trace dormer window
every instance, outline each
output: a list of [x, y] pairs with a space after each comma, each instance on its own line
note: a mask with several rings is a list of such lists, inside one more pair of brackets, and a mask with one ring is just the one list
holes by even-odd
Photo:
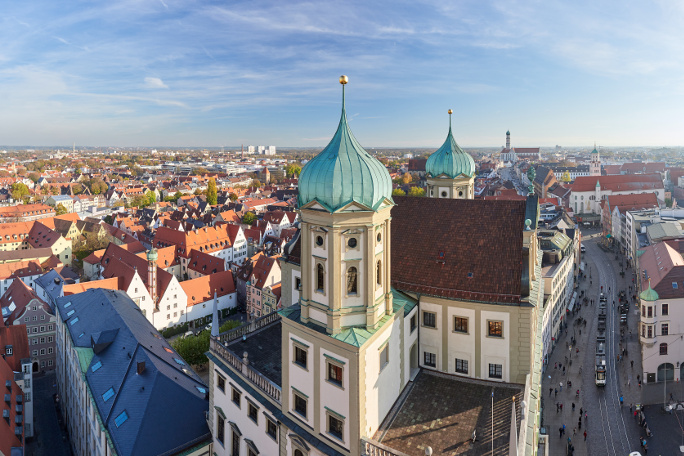
[[13, 353], [13, 346], [11, 345], [6, 345], [5, 348], [5, 353], [7, 356], [11, 356]]

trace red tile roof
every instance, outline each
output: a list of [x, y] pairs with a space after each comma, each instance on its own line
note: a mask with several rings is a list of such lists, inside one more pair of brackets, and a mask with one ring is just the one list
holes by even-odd
[[41, 275], [44, 271], [42, 265], [35, 260], [29, 260], [25, 261], [22, 261], [10, 263], [0, 264], [0, 280], [16, 277], [25, 277], [35, 275]]
[[228, 224], [222, 224], [215, 226], [208, 226], [192, 231], [181, 232], [167, 227], [162, 226], [158, 228], [154, 240], [154, 246], [158, 248], [169, 246], [175, 246], [179, 255], [189, 259], [190, 252], [194, 249], [203, 252], [216, 252], [231, 247], [234, 240], [234, 235], [231, 239], [231, 230]]
[[[639, 266], [641, 270], [641, 289], [645, 290], [649, 287], [649, 282], [646, 276], [650, 279], [650, 285], [658, 294], [660, 299], [671, 299], [684, 297], [684, 259], [680, 253], [684, 248], [684, 243], [679, 240], [661, 242], [644, 248], [644, 252], [639, 258]], [[677, 282], [677, 288], [673, 288], [672, 283]]]
[[269, 276], [273, 268], [280, 268], [278, 261], [278, 257], [270, 257], [263, 255], [259, 257], [254, 265], [249, 279], [253, 287], [261, 289], [266, 285], [265, 281]]
[[[14, 373], [12, 368], [0, 357], [0, 383], [6, 392], [5, 385], [9, 380], [11, 386], [10, 403], [5, 405], [9, 410], [9, 423], [4, 419], [0, 418], [0, 454], [8, 455], [12, 454], [12, 448], [23, 448], [24, 435], [23, 428], [20, 437], [15, 434], [16, 425], [15, 422], [17, 415], [16, 409], [17, 403], [16, 396], [23, 394], [20, 388], [14, 380]], [[23, 326], [18, 326], [24, 330], [24, 337], [26, 337], [26, 328]], [[0, 344], [0, 351], [5, 348]], [[4, 329], [0, 327], [0, 332]]]
[[190, 306], [206, 302], [212, 300], [215, 292], [220, 297], [235, 292], [235, 285], [232, 273], [229, 269], [228, 271], [207, 275], [194, 279], [184, 281], [180, 283], [187, 296], [187, 305]]
[[659, 206], [656, 193], [639, 193], [637, 194], [611, 195], [606, 196], [606, 200], [612, 210], [616, 207], [620, 208], [620, 212], [624, 212], [626, 210], [634, 210], [650, 208]]
[[93, 281], [77, 283], [78, 284], [66, 284], [63, 286], [64, 296], [80, 293], [92, 288], [100, 288], [114, 290], [120, 290], [120, 279], [117, 277], [112, 277], [112, 278]]
[[203, 275], [213, 274], [225, 271], [225, 262], [223, 259], [192, 249], [188, 263], [188, 268], [197, 272]]
[[[10, 369], [16, 372], [21, 372], [21, 359], [30, 358], [30, 353], [26, 325], [21, 324], [19, 325], [0, 326], [0, 353], [5, 354], [7, 345], [12, 346], [13, 355], [4, 357]], [[4, 388], [4, 384], [1, 386]]]
[[[521, 298], [521, 287], [523, 254], [523, 236], [526, 202], [520, 201], [465, 200], [401, 197], [395, 197], [396, 206], [392, 210], [392, 285], [399, 290], [455, 299], [490, 302], [519, 303]], [[502, 263], [511, 267], [502, 268]]]
[[597, 179], [602, 190], [621, 191], [652, 189], [663, 189], [663, 183], [661, 174], [644, 174], [642, 175], [621, 175], [599, 176], [581, 176], [577, 177], [571, 186], [572, 192], [586, 192], [595, 191]]

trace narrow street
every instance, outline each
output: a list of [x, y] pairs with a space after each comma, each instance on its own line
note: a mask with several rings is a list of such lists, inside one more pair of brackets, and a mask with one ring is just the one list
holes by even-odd
[[[633, 304], [630, 308], [627, 325], [619, 325], [618, 294], [621, 289], [627, 291], [632, 282], [633, 273], [631, 269], [625, 270], [624, 278], [620, 275], [622, 258], [615, 259], [615, 254], [605, 252], [599, 246], [601, 232], [584, 230], [583, 242], [587, 250], [582, 259], [586, 264], [585, 275], [580, 281], [577, 289], [579, 296], [573, 313], [567, 314], [566, 327], [561, 333], [544, 373], [543, 390], [544, 412], [543, 423], [550, 437], [550, 455], [566, 455], [569, 441], [574, 447], [574, 455], [627, 455], [632, 451], [640, 451], [640, 429], [630, 410], [630, 404], [642, 403], [636, 376], [641, 370], [639, 344], [637, 334], [638, 317]], [[598, 326], [599, 298], [602, 286], [607, 299], [606, 344], [606, 386], [596, 386], [595, 379], [596, 330]], [[584, 297], [594, 300], [594, 304], [584, 302]], [[618, 361], [618, 354], [623, 354], [624, 360]], [[624, 403], [621, 407], [619, 398], [622, 394]], [[560, 434], [564, 424], [566, 432]]]

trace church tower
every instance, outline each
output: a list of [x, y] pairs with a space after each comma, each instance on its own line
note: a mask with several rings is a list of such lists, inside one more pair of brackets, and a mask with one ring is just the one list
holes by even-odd
[[380, 325], [380, 320], [392, 313], [392, 295], [390, 285], [390, 212], [393, 205], [391, 178], [384, 165], [365, 151], [352, 134], [346, 118], [344, 90], [348, 78], [342, 75], [342, 112], [337, 131], [328, 145], [302, 169], [299, 179], [299, 203], [301, 218], [301, 322], [322, 327], [330, 335], [338, 334], [344, 329], [357, 326], [372, 331]]
[[475, 165], [473, 158], [462, 150], [453, 137], [451, 123], [452, 110], [449, 108], [449, 129], [447, 137], [443, 145], [429, 157], [426, 163], [427, 187], [427, 196], [435, 198], [468, 199], [474, 199], [474, 187]]
[[506, 134], [506, 149], [509, 149], [510, 151], [510, 131], [507, 131]]
[[148, 288], [155, 310], [157, 307], [157, 267], [158, 253], [156, 248], [152, 248], [147, 254], [148, 266]]
[[595, 146], [591, 153], [590, 172], [590, 176], [601, 176], [601, 164], [599, 154], [597, 150]]

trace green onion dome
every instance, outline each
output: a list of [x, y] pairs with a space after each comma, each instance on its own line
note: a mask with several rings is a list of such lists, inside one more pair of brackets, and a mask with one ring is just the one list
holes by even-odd
[[328, 145], [316, 156], [305, 165], [300, 174], [298, 183], [299, 189], [298, 201], [300, 208], [316, 200], [329, 211], [334, 212], [351, 203], [354, 202], [376, 211], [383, 201], [388, 200], [392, 203], [392, 182], [389, 173], [384, 165], [368, 153], [358, 142], [353, 135], [347, 121], [344, 100], [344, 85], [348, 79], [344, 76], [339, 79], [343, 86], [343, 100], [341, 118], [336, 132]]
[[449, 110], [450, 118], [448, 135], [443, 145], [429, 157], [426, 163], [426, 173], [432, 177], [437, 177], [441, 175], [445, 175], [452, 179], [462, 175], [469, 177], [473, 177], [475, 173], [475, 164], [473, 158], [467, 153], [463, 151], [453, 138], [451, 124], [451, 110]]

